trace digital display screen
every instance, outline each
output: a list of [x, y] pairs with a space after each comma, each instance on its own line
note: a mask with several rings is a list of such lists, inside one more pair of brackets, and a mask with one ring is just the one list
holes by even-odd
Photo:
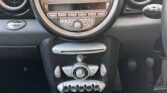
[[[45, 1], [52, 2], [77, 2], [82, 0], [47, 0]], [[83, 0], [83, 1], [84, 1], [85, 0]]]
[[[69, 11], [74, 10], [72, 11], [79, 10], [93, 10], [102, 9], [106, 9], [106, 3], [90, 3], [88, 4], [84, 3], [82, 4], [66, 4], [60, 5], [62, 4], [53, 5], [55, 4], [48, 5], [49, 12], [50, 11]], [[50, 0], [52, 1], [54, 0]]]

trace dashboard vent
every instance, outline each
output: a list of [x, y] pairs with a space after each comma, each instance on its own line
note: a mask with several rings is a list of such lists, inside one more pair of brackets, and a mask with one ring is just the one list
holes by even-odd
[[29, 0], [0, 0], [0, 13], [1, 11], [0, 15], [0, 19], [30, 19], [34, 18], [33, 14], [31, 10], [31, 8]]
[[149, 4], [153, 2], [153, 0], [127, 0], [127, 3], [130, 7], [140, 9]]
[[151, 4], [161, 4], [162, 2], [162, 0], [126, 0], [124, 9], [123, 13], [126, 14], [135, 14], [142, 13], [142, 10], [146, 5]]

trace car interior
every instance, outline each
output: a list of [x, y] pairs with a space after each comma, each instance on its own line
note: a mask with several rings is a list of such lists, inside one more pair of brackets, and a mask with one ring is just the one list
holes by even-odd
[[167, 15], [167, 0], [0, 0], [0, 93], [167, 93]]

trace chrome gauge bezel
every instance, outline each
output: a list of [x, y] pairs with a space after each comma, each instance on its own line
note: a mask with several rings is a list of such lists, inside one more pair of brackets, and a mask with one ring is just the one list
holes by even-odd
[[131, 0], [127, 0], [127, 5], [132, 8], [134, 9], [138, 9], [139, 10], [143, 9], [143, 7], [149, 4], [154, 2], [154, 0], [147, 0], [139, 1]]
[[67, 30], [63, 29], [56, 25], [49, 19], [44, 10], [41, 4], [41, 0], [29, 0], [31, 1], [31, 5], [33, 10], [36, 17], [47, 30], [48, 31], [55, 35], [58, 35], [59, 36], [67, 39], [78, 40], [90, 38], [100, 35], [102, 33], [115, 22], [116, 19], [119, 15], [121, 11], [123, 4], [124, 1], [122, 0], [113, 0], [112, 6], [111, 9], [110, 9], [108, 14], [104, 20], [99, 24], [93, 28], [89, 30], [80, 32], [71, 32]]
[[20, 10], [27, 4], [28, 0], [24, 0], [24, 2], [18, 6], [14, 7], [9, 5], [4, 2], [4, 0], [0, 0], [0, 3], [1, 7], [2, 7], [7, 10], [10, 11], [16, 11]]
[[134, 0], [129, 0], [131, 3], [143, 6], [144, 5], [145, 5], [153, 1], [154, 0], [147, 0], [138, 2]]

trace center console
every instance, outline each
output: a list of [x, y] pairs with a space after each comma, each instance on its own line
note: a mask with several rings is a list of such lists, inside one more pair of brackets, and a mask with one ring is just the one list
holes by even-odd
[[111, 37], [105, 36], [98, 39], [90, 41], [80, 42], [69, 42], [59, 39], [55, 38], [49, 39], [44, 40], [41, 44], [40, 49], [44, 65], [45, 70], [49, 81], [49, 84], [53, 93], [59, 93], [70, 92], [80, 93], [95, 92], [111, 93], [114, 80], [115, 79], [118, 62], [119, 46], [119, 42]]
[[106, 31], [108, 27], [112, 25], [119, 14], [124, 0], [31, 0], [31, 4], [35, 13], [36, 17], [45, 28], [57, 37], [53, 38], [49, 38], [43, 41], [40, 45], [40, 50], [45, 70], [46, 74], [52, 93], [100, 93], [112, 93], [113, 84], [116, 76], [117, 67], [118, 63], [119, 49], [120, 44], [118, 40], [112, 37], [105, 35], [101, 34]]

